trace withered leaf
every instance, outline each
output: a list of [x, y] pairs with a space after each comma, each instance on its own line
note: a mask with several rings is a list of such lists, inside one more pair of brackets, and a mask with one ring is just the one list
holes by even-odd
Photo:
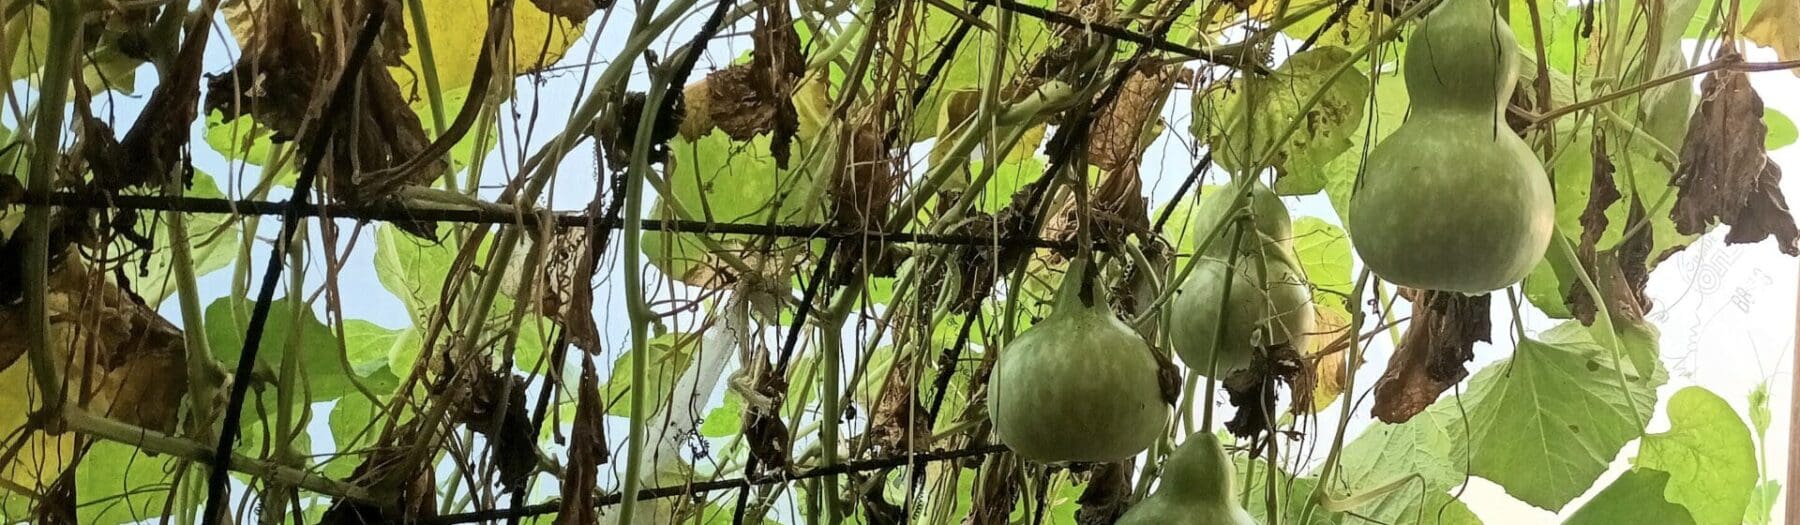
[[1075, 515], [1076, 523], [1080, 525], [1112, 525], [1128, 510], [1133, 492], [1132, 476], [1135, 459], [1128, 459], [1122, 462], [1102, 464], [1091, 471], [1087, 485], [1076, 501], [1080, 506]]
[[[204, 108], [207, 113], [219, 111], [227, 122], [243, 114], [253, 114], [258, 122], [274, 131], [273, 140], [279, 142], [294, 140], [301, 131], [321, 79], [320, 49], [304, 21], [296, 0], [264, 0], [247, 18], [247, 36], [242, 44], [244, 52], [229, 72], [209, 78]], [[280, 86], [282, 89], [264, 89], [268, 86]]]
[[988, 457], [977, 480], [971, 503], [973, 510], [964, 518], [963, 525], [1008, 525], [1010, 515], [1015, 506], [1023, 486], [1022, 466], [1013, 454], [1007, 453]]
[[496, 370], [490, 371], [484, 368], [471, 374], [470, 394], [458, 420], [471, 430], [487, 436], [491, 443], [489, 449], [499, 470], [501, 483], [509, 491], [524, 490], [526, 481], [536, 468], [537, 458], [534, 435], [525, 395], [527, 381], [521, 376]]
[[1279, 387], [1284, 384], [1292, 390], [1311, 389], [1313, 384], [1311, 363], [1302, 357], [1291, 344], [1283, 343], [1260, 349], [1255, 354], [1249, 366], [1232, 374], [1223, 382], [1229, 401], [1236, 409], [1234, 417], [1225, 423], [1225, 428], [1235, 436], [1250, 440], [1251, 455], [1257, 455], [1267, 443], [1264, 439], [1273, 439], [1276, 428], [1275, 418], [1278, 413], [1275, 406]]
[[863, 512], [864, 522], [870, 525], [902, 525], [908, 523], [908, 516], [905, 509], [887, 500], [886, 495], [885, 484], [879, 483], [871, 483], [860, 475], [850, 478], [859, 481], [851, 485], [865, 487], [860, 496]]
[[600, 398], [596, 372], [591, 358], [585, 358], [577, 394], [577, 404], [573, 430], [568, 448], [568, 460], [562, 483], [560, 510], [555, 521], [556, 525], [597, 525], [598, 496], [597, 483], [600, 466], [609, 461], [604, 432], [604, 404]]
[[567, 19], [571, 22], [578, 24], [583, 22], [597, 10], [603, 8], [610, 7], [611, 0], [531, 0], [536, 7], [547, 13]]
[[1146, 124], [1156, 119], [1173, 85], [1175, 66], [1147, 62], [1141, 62], [1125, 81], [1119, 94], [1109, 105], [1102, 107], [1089, 128], [1087, 150], [1089, 162], [1107, 171], [1135, 170], [1143, 147], [1148, 144], [1144, 139]]
[[1397, 424], [1409, 420], [1434, 402], [1440, 394], [1467, 376], [1466, 363], [1474, 358], [1473, 347], [1477, 341], [1489, 341], [1492, 324], [1489, 316], [1491, 295], [1469, 296], [1453, 292], [1415, 290], [1411, 321], [1386, 370], [1376, 384], [1373, 414], [1383, 421]]
[[870, 440], [878, 449], [903, 452], [914, 449], [914, 440], [931, 437], [930, 414], [920, 401], [916, 386], [920, 373], [915, 360], [908, 359], [895, 363], [889, 372], [883, 389], [876, 403], [869, 432]]
[[[174, 63], [162, 66], [160, 81], [146, 102], [142, 112], [124, 138], [122, 144], [130, 168], [117, 173], [125, 176], [115, 180], [101, 180], [97, 171], [95, 184], [110, 191], [147, 184], [160, 186], [173, 175], [181, 173], [191, 177], [191, 171], [183, 169], [189, 137], [187, 126], [196, 116], [204, 54], [211, 31], [211, 11], [200, 12], [186, 32], [180, 50], [174, 57]], [[203, 9], [216, 9], [218, 2], [202, 2]]]
[[[1709, 74], [1702, 82], [1702, 100], [1689, 126], [1674, 180], [1679, 189], [1671, 215], [1678, 231], [1684, 234], [1703, 233], [1716, 222], [1731, 225], [1727, 243], [1752, 243], [1773, 236], [1783, 254], [1800, 255], [1800, 235], [1779, 188], [1781, 173], [1764, 148], [1767, 127], [1763, 120], [1764, 104], [1743, 72], [1721, 70]], [[1721, 60], [1735, 57], [1732, 51], [1721, 51]]]
[[1603, 134], [1596, 133], [1592, 142], [1593, 173], [1590, 188], [1589, 199], [1580, 217], [1582, 232], [1580, 239], [1580, 251], [1587, 259], [1591, 260], [1596, 244], [1605, 232], [1609, 223], [1605, 211], [1622, 197], [1616, 186], [1613, 175], [1616, 170], [1608, 154], [1606, 138]]
[[[66, 373], [87, 379], [69, 381], [88, 390], [69, 393], [70, 397], [89, 400], [88, 408], [123, 422], [163, 432], [175, 432], [187, 383], [185, 340], [182, 332], [153, 309], [88, 266], [79, 256], [71, 255], [51, 270], [48, 298], [51, 337], [60, 361], [75, 364]], [[25, 334], [24, 304], [0, 307], [0, 334]], [[0, 370], [18, 361], [27, 344], [24, 337], [0, 337]], [[69, 352], [82, 352], [72, 357]]]

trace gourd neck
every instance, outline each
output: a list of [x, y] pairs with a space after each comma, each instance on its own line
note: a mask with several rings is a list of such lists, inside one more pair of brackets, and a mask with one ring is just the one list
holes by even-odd
[[1093, 271], [1092, 264], [1089, 257], [1080, 257], [1071, 261], [1058, 288], [1052, 316], [1065, 316], [1106, 309], [1106, 297], [1102, 286], [1097, 283], [1091, 283], [1089, 296], [1084, 300], [1082, 292], [1089, 273]]
[[1421, 21], [1408, 44], [1403, 61], [1405, 80], [1415, 112], [1453, 112], [1488, 117], [1503, 112], [1514, 91], [1518, 74], [1518, 44], [1510, 28], [1495, 9], [1491, 0], [1442, 0], [1441, 4]]
[[1158, 493], [1171, 495], [1188, 504], [1228, 504], [1236, 494], [1233, 467], [1216, 437], [1202, 430], [1191, 435], [1166, 460], [1162, 475], [1162, 486]]

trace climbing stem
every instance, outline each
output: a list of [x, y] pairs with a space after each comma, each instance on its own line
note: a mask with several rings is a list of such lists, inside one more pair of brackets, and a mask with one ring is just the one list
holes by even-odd
[[[47, 195], [52, 189], [64, 125], [62, 108], [68, 100], [69, 85], [76, 69], [76, 59], [80, 49], [81, 9], [76, 0], [49, 0], [49, 41], [46, 47], [50, 51], [43, 69], [29, 166], [27, 190], [34, 195]], [[63, 400], [61, 380], [51, 348], [48, 308], [48, 280], [50, 255], [50, 208], [46, 206], [30, 206], [26, 208], [25, 227], [28, 242], [25, 258], [24, 290], [26, 307], [27, 358], [43, 400], [42, 408], [51, 414], [58, 414]]]

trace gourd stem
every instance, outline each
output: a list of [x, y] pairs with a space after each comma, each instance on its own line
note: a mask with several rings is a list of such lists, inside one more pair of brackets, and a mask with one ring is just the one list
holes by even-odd
[[[57, 153], [63, 133], [63, 107], [68, 99], [68, 90], [76, 65], [82, 13], [76, 0], [52, 0], [48, 4], [50, 41], [46, 47], [50, 52], [41, 75], [38, 104], [34, 116], [36, 122], [26, 187], [33, 195], [47, 195], [51, 190], [59, 157]], [[26, 210], [24, 229], [27, 236], [24, 283], [27, 359], [43, 400], [41, 409], [52, 415], [59, 414], [62, 401], [62, 379], [51, 351], [48, 299], [48, 281], [50, 254], [50, 208], [46, 206], [29, 206]]]
[[[1331, 499], [1327, 491], [1333, 481], [1333, 477], [1341, 459], [1343, 445], [1353, 406], [1349, 393], [1354, 392], [1356, 363], [1360, 361], [1360, 332], [1366, 314], [1361, 305], [1364, 291], [1371, 280], [1372, 272], [1365, 267], [1354, 284], [1347, 305], [1350, 309], [1351, 317], [1349, 329], [1351, 334], [1346, 351], [1344, 383], [1342, 391], [1346, 393], [1340, 400], [1340, 413], [1338, 423], [1327, 458], [1320, 471], [1319, 481], [1314, 490], [1312, 497], [1314, 502], [1323, 505]], [[1300, 523], [1308, 523], [1304, 518]], [[1378, 291], [1380, 286], [1377, 282]]]
[[1248, 222], [1239, 216], [1238, 221], [1233, 223], [1232, 237], [1225, 266], [1226, 276], [1223, 282], [1220, 295], [1219, 314], [1215, 324], [1214, 338], [1211, 344], [1212, 351], [1209, 359], [1201, 431], [1211, 433], [1213, 429], [1215, 396], [1216, 394], [1219, 356], [1222, 352], [1231, 311], [1230, 304], [1234, 281], [1237, 272], [1235, 268], [1238, 258], [1240, 244]]
[[[1633, 403], [1624, 369], [1626, 362], [1621, 343], [1611, 317], [1609, 303], [1603, 299], [1603, 294], [1591, 278], [1588, 269], [1582, 264], [1569, 240], [1563, 235], [1557, 234], [1553, 236], [1554, 252], [1569, 265], [1577, 269], [1577, 277], [1595, 307], [1595, 328], [1599, 328], [1603, 333], [1603, 337], [1599, 338], [1613, 356], [1615, 376], [1620, 392], [1629, 406]], [[1628, 406], [1628, 410], [1636, 429], [1641, 431], [1646, 423], [1636, 409]]]

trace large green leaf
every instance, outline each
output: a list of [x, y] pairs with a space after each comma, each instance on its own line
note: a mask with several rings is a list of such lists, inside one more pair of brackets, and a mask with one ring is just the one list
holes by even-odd
[[[344, 364], [345, 356], [338, 347], [335, 333], [315, 318], [311, 309], [291, 299], [283, 298], [270, 303], [269, 315], [259, 342], [258, 359], [273, 369], [277, 368], [288, 351], [298, 352], [306, 390], [313, 401], [334, 399], [354, 389]], [[228, 367], [235, 366], [243, 348], [248, 317], [247, 313], [240, 320], [233, 312], [231, 298], [219, 298], [209, 305], [205, 311], [207, 337], [213, 352]], [[393, 388], [396, 378], [383, 367], [358, 366], [352, 363], [359, 380], [376, 391]], [[295, 325], [293, 319], [297, 314], [299, 325]]]
[[1331, 493], [1335, 498], [1358, 494], [1410, 477], [1405, 489], [1396, 491], [1357, 507], [1354, 512], [1380, 520], [1391, 521], [1416, 513], [1421, 493], [1440, 493], [1463, 482], [1467, 477], [1465, 473], [1466, 457], [1457, 434], [1463, 424], [1458, 407], [1451, 403], [1444, 403], [1429, 409], [1403, 424], [1375, 422], [1342, 449], [1339, 476], [1332, 481]]
[[[665, 174], [671, 192], [693, 219], [729, 223], [803, 223], [815, 221], [822, 216], [816, 203], [807, 202], [811, 186], [801, 170], [778, 170], [774, 159], [769, 153], [769, 137], [760, 135], [747, 142], [734, 142], [723, 131], [716, 131], [693, 142], [678, 138], [671, 145], [670, 162], [672, 166]], [[668, 276], [694, 285], [721, 286], [730, 281], [718, 274], [730, 271], [694, 234], [645, 231], [640, 249], [658, 269]], [[728, 252], [740, 257], [751, 251], [742, 236], [712, 236], [724, 244]], [[672, 208], [659, 199], [653, 215], [663, 218], [679, 218]], [[796, 143], [794, 151], [805, 151], [805, 145]], [[802, 156], [795, 154], [793, 164], [797, 167]]]
[[[1542, 334], [1540, 338], [1521, 340], [1513, 356], [1484, 368], [1471, 380], [1468, 393], [1468, 446], [1473, 473], [1498, 483], [1517, 499], [1545, 509], [1558, 510], [1588, 489], [1626, 443], [1640, 436], [1655, 404], [1655, 389], [1667, 379], [1659, 367], [1647, 374], [1634, 373], [1636, 366], [1624, 365], [1581, 324], [1570, 321]], [[1641, 344], [1619, 350], [1624, 353], [1656, 355], [1655, 347]]]
[[[1354, 145], [1352, 138], [1362, 120], [1369, 89], [1367, 77], [1353, 69], [1328, 84], [1332, 72], [1352, 57], [1348, 50], [1338, 47], [1324, 47], [1300, 53], [1288, 58], [1273, 75], [1246, 79], [1243, 88], [1222, 105], [1228, 108], [1220, 121], [1195, 120], [1212, 139], [1214, 160], [1230, 172], [1241, 172], [1271, 153], [1278, 176], [1273, 187], [1279, 194], [1294, 195], [1315, 193], [1326, 188], [1329, 162]], [[1305, 119], [1305, 125], [1277, 144], [1278, 136], [1295, 119]], [[1320, 90], [1326, 94], [1308, 110], [1303, 105]], [[1196, 115], [1211, 114], [1196, 107]]]
[[76, 470], [77, 515], [81, 523], [91, 525], [111, 525], [137, 522], [165, 516], [165, 504], [174, 504], [169, 510], [175, 516], [191, 509], [191, 505], [184, 506], [180, 498], [170, 498], [172, 484], [177, 478], [176, 469], [180, 461], [169, 455], [149, 456], [134, 446], [108, 441], [95, 441]]
[[1696, 523], [1687, 508], [1667, 501], [1663, 496], [1670, 479], [1669, 473], [1651, 469], [1634, 469], [1626, 472], [1570, 516], [1564, 525], [1602, 525], [1625, 524], [1692, 525]]
[[1664, 497], [1669, 501], [1686, 507], [1699, 525], [1740, 524], [1757, 482], [1756, 454], [1749, 430], [1726, 400], [1703, 388], [1689, 387], [1676, 392], [1669, 401], [1667, 410], [1671, 424], [1670, 431], [1645, 436], [1634, 464], [1638, 469], [1651, 469], [1670, 473]]

